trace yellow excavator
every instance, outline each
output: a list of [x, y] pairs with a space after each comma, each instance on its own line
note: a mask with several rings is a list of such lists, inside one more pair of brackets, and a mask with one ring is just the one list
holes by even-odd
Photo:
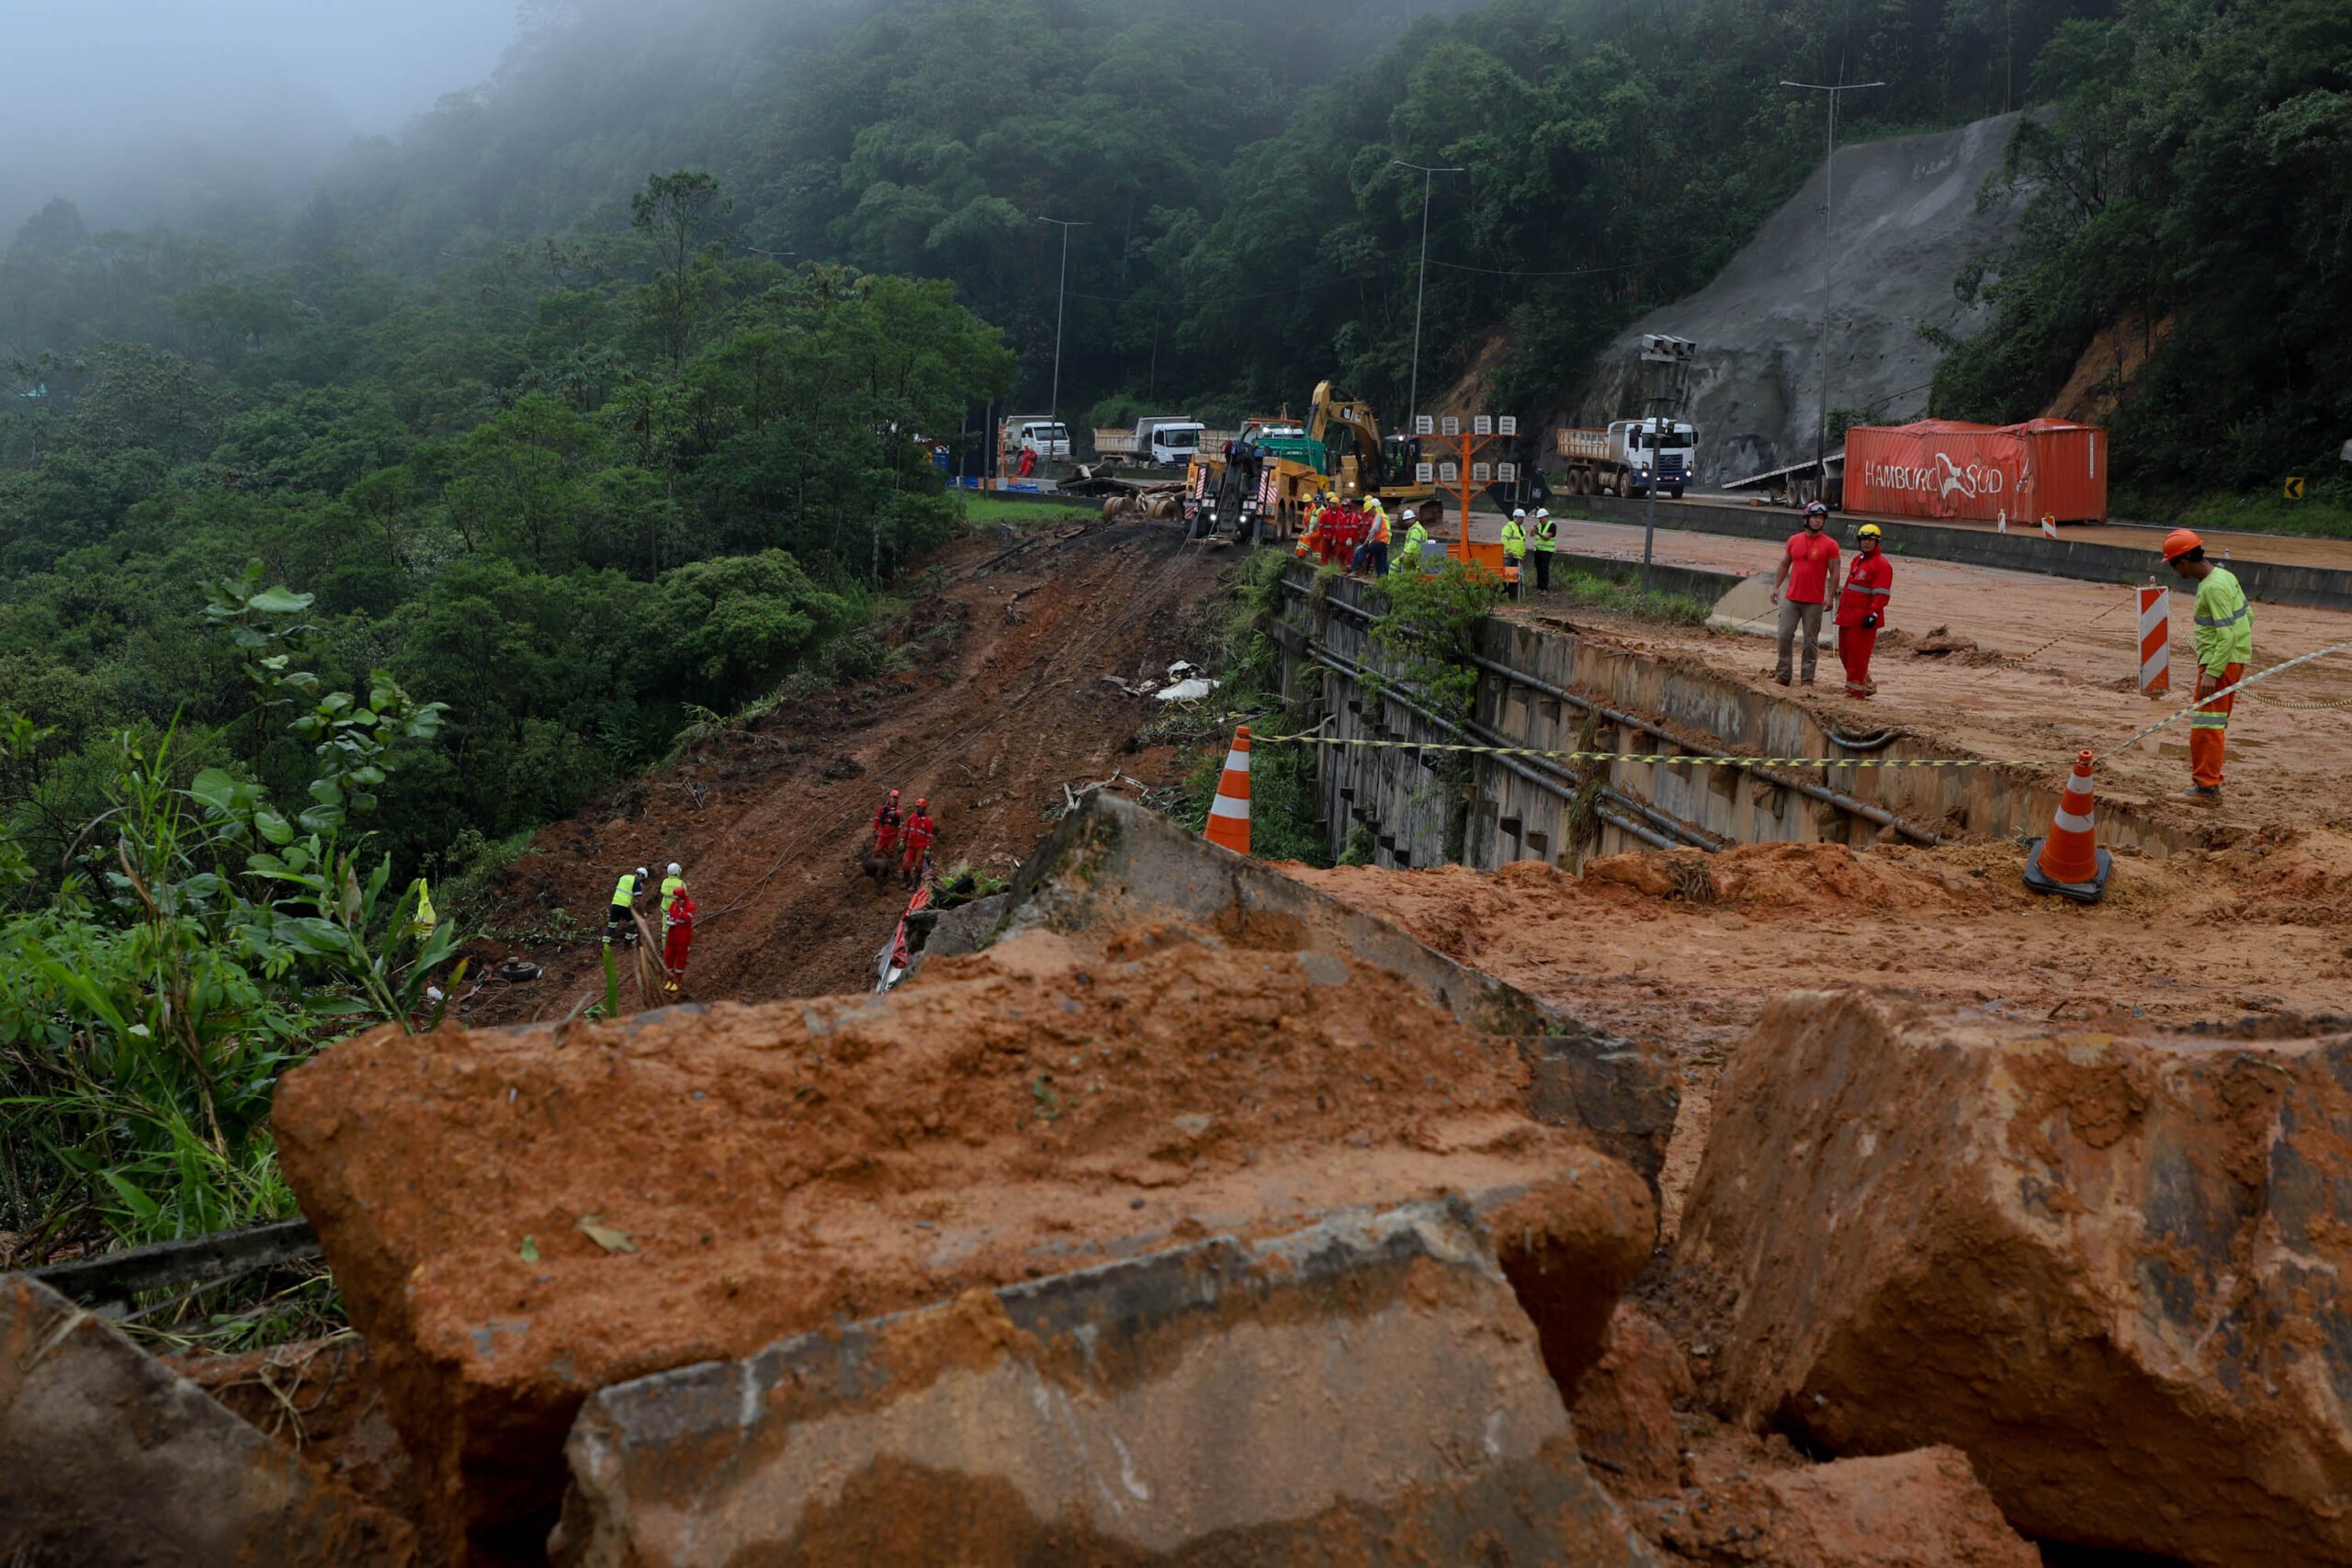
[[1244, 423], [1231, 456], [1204, 450], [1194, 458], [1188, 475], [1187, 503], [1194, 536], [1288, 537], [1299, 531], [1314, 497], [1326, 491], [1345, 500], [1376, 496], [1392, 508], [1430, 499], [1435, 487], [1413, 482], [1414, 444], [1394, 436], [1385, 441], [1370, 403], [1341, 391], [1328, 378], [1315, 388], [1304, 423], [1287, 414], [1254, 417]]

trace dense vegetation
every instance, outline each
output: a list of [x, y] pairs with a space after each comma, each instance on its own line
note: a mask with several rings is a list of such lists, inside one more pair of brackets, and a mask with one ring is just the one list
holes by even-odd
[[1945, 359], [1936, 392], [1940, 408], [1981, 417], [2025, 417], [2041, 411], [2101, 331], [2114, 326], [2127, 362], [2155, 344], [2113, 419], [2117, 470], [2152, 508], [2199, 492], [2271, 491], [2284, 473], [2321, 475], [2341, 506], [2352, 505], [2336, 452], [2352, 434], [2352, 9], [2335, 0], [2134, 0], [2115, 21], [2069, 23], [2035, 62], [2035, 96], [2055, 105], [2051, 118], [2024, 125], [2009, 153], [2009, 173], [2035, 191], [2029, 219], [2010, 253], [1963, 281], [1997, 303], [1995, 327]]

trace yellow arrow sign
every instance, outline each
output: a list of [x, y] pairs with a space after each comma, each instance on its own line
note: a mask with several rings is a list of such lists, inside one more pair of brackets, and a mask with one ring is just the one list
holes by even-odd
[[2284, 498], [2290, 501], [2299, 501], [2304, 498], [2305, 487], [2305, 479], [2303, 476], [2289, 476], [2284, 482]]

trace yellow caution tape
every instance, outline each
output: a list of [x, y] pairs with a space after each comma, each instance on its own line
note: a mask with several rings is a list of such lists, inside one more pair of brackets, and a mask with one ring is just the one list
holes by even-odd
[[1296, 744], [1403, 750], [1567, 761], [1677, 764], [1696, 767], [1774, 768], [1903, 768], [2049, 767], [2072, 766], [2041, 759], [2028, 760], [1857, 757], [1821, 758], [1753, 757], [1713, 754], [1647, 753], [1576, 750], [1331, 737], [1314, 733], [1277, 736], [1251, 733], [1251, 744]]

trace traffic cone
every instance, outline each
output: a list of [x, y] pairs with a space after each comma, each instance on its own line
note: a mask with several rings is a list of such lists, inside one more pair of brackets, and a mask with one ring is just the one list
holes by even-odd
[[1250, 852], [1250, 731], [1246, 726], [1238, 727], [1205, 825], [1204, 835], [1210, 841], [1244, 856]]
[[2110, 853], [2096, 847], [2096, 819], [2092, 784], [2092, 752], [2081, 751], [2055, 812], [2050, 835], [2029, 847], [2023, 875], [2028, 889], [2090, 905], [2102, 899], [2111, 867]]

